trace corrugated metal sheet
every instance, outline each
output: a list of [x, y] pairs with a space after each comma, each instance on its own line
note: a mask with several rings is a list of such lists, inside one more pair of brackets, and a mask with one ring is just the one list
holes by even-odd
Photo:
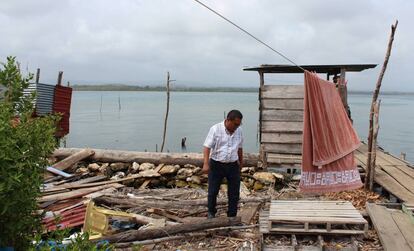
[[27, 96], [31, 95], [34, 91], [37, 94], [34, 102], [35, 104], [36, 111], [36, 115], [40, 116], [44, 115], [51, 114], [53, 109], [54, 92], [55, 86], [41, 83], [35, 84], [37, 83], [31, 83], [28, 88], [24, 90], [23, 95]]
[[60, 86], [56, 86], [55, 89], [53, 104], [53, 113], [60, 113], [62, 117], [59, 123], [58, 128], [56, 135], [56, 136], [61, 137], [69, 133], [70, 123], [70, 112], [72, 93], [72, 88], [68, 87]]

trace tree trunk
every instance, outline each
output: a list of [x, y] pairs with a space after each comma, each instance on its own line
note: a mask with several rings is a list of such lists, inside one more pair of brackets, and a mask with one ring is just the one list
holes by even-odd
[[110, 242], [124, 242], [140, 240], [154, 239], [172, 235], [177, 234], [203, 230], [208, 229], [229, 226], [236, 225], [240, 223], [240, 217], [236, 217], [235, 219], [228, 218], [224, 218], [206, 219], [202, 221], [195, 223], [188, 223], [175, 225], [171, 226], [167, 226], [162, 228], [158, 228], [139, 230], [132, 230], [109, 236], [102, 237], [103, 240], [107, 240]]
[[[191, 164], [198, 166], [202, 166], [204, 161], [203, 154], [199, 153], [166, 153], [144, 152], [113, 150], [90, 149], [96, 153], [90, 157], [90, 160], [102, 162], [131, 162], [144, 163], [146, 162], [153, 163], [156, 165], [163, 163], [164, 164], [180, 165]], [[77, 148], [62, 148], [55, 150], [53, 156], [59, 159], [65, 158], [82, 150], [83, 149]], [[257, 166], [258, 158], [258, 154], [244, 153], [243, 158], [245, 166]]]

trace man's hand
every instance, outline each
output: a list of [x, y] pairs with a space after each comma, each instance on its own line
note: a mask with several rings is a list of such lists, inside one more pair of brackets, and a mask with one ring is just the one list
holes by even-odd
[[208, 163], [204, 163], [203, 166], [202, 171], [204, 174], [208, 174], [209, 170], [209, 164]]

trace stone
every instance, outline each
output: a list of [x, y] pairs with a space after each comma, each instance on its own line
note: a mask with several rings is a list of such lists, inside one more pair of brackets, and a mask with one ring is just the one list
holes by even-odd
[[186, 168], [182, 168], [178, 170], [177, 174], [177, 178], [180, 179], [184, 180], [188, 177], [190, 177], [194, 174], [193, 173], [192, 169]]
[[190, 164], [186, 164], [185, 163], [184, 168], [194, 169], [198, 167], [197, 166]]
[[177, 169], [177, 165], [166, 165], [164, 166], [163, 166], [159, 172], [162, 175], [173, 174], [177, 172], [179, 168], [179, 165]]
[[132, 166], [129, 168], [129, 173], [130, 173], [134, 174], [139, 172], [140, 165], [136, 162], [133, 162]]
[[190, 177], [191, 182], [190, 180], [190, 182], [200, 185], [202, 183], [200, 178], [201, 177], [197, 176], [194, 175]]
[[181, 180], [176, 180], [175, 185], [177, 186], [175, 187], [181, 188], [185, 187], [189, 184], [185, 181]]
[[266, 172], [257, 172], [252, 176], [257, 180], [258, 180], [263, 183], [267, 184], [274, 183], [276, 181], [276, 177], [272, 174], [274, 173]]
[[87, 173], [88, 172], [88, 168], [86, 167], [81, 167], [77, 169], [76, 172], [77, 173]]
[[108, 177], [110, 177], [112, 174], [113, 173], [108, 163], [105, 163], [101, 165], [99, 169], [99, 172], [107, 176]]
[[260, 190], [264, 188], [264, 186], [261, 182], [257, 181], [256, 181], [253, 186], [253, 188], [255, 191]]
[[295, 174], [297, 175], [293, 175], [291, 179], [293, 181], [300, 181], [301, 177], [301, 174]]
[[194, 174], [201, 174], [202, 170], [202, 168], [200, 167], [196, 167], [193, 171]]
[[116, 172], [120, 171], [125, 170], [128, 168], [128, 164], [126, 163], [120, 162], [116, 162], [118, 163], [111, 163], [110, 166], [112, 171]]
[[120, 171], [121, 172], [116, 172], [115, 175], [110, 178], [112, 180], [116, 180], [121, 179], [125, 177], [125, 173]]
[[241, 170], [242, 173], [251, 173], [255, 171], [255, 167], [243, 167]]
[[272, 173], [275, 178], [280, 180], [284, 180], [284, 175], [280, 173]]
[[100, 166], [100, 165], [96, 163], [92, 163], [88, 165], [88, 169], [92, 172], [95, 172], [99, 170]]
[[142, 163], [139, 167], [139, 171], [143, 171], [148, 170], [155, 169], [155, 165], [152, 163]]
[[159, 177], [160, 175], [159, 173], [154, 170], [146, 170], [139, 172], [139, 175], [142, 177], [148, 178], [155, 177]]

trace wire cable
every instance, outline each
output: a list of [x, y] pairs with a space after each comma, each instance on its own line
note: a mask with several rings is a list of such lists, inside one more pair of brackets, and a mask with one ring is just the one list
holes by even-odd
[[223, 19], [237, 28], [260, 43], [288, 61], [299, 68], [304, 71], [307, 71], [286, 56], [258, 38], [252, 34], [235, 23], [216, 11], [202, 2], [198, 0], [193, 0], [196, 2], [207, 9]]

